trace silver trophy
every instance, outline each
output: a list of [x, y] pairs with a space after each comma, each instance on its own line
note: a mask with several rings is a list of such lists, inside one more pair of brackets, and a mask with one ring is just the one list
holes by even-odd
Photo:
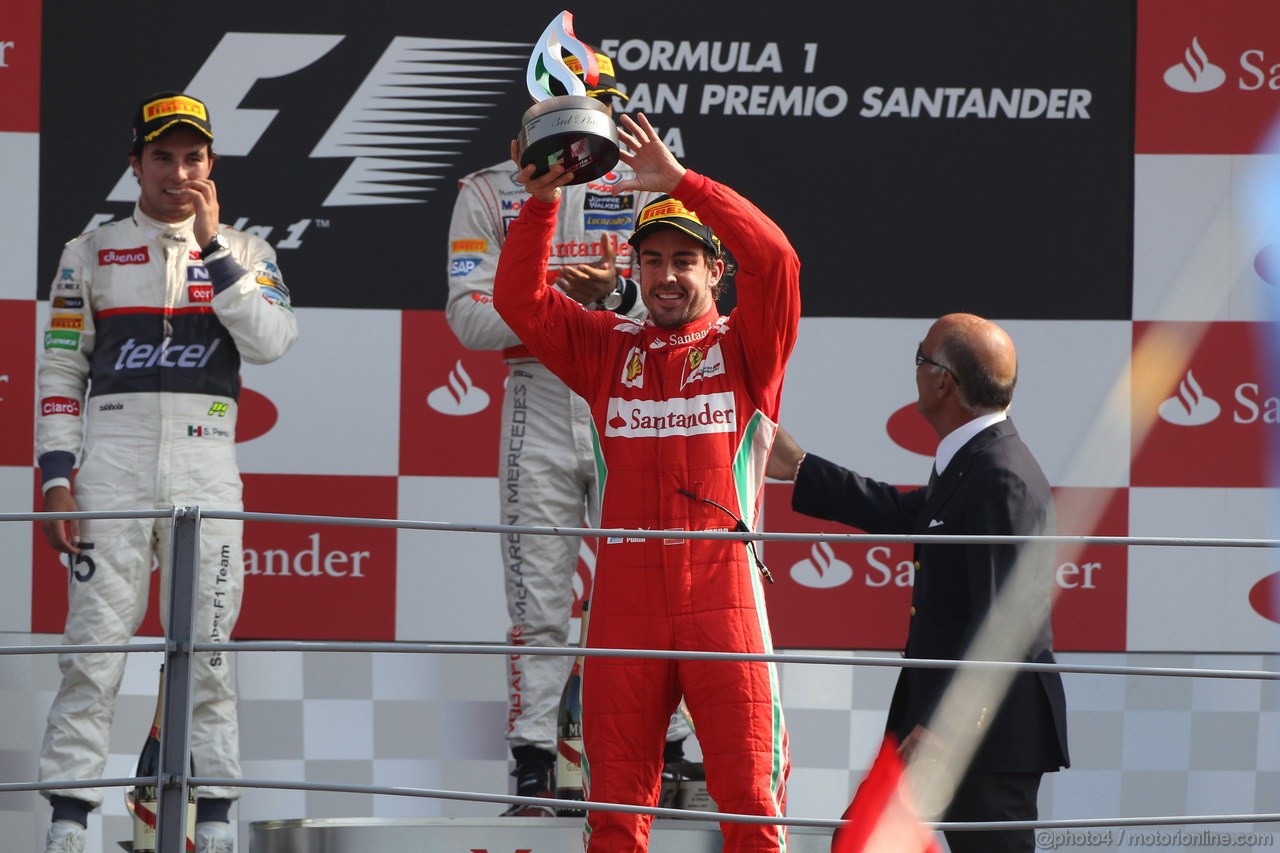
[[[586, 85], [571, 69], [564, 58], [566, 51], [577, 60], [587, 84], [595, 85], [599, 76], [599, 65], [595, 52], [576, 37], [572, 30], [573, 15], [563, 10], [547, 27], [531, 55], [526, 74], [527, 88], [536, 103], [524, 113], [518, 143], [521, 166], [535, 165], [535, 176], [544, 174], [558, 161], [574, 176], [570, 184], [580, 184], [596, 179], [613, 168], [620, 158], [617, 131], [608, 107], [586, 94]], [[556, 95], [550, 85], [553, 77], [568, 94]]]

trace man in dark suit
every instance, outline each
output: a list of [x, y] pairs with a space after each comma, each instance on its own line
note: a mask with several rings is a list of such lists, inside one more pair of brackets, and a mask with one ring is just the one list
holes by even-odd
[[[997, 324], [969, 314], [948, 314], [934, 323], [915, 353], [918, 409], [941, 438], [928, 487], [907, 492], [864, 477], [804, 451], [780, 429], [769, 463], [768, 476], [796, 482], [791, 504], [798, 512], [855, 526], [872, 533], [937, 535], [994, 534], [1037, 534], [1053, 532], [1053, 498], [1045, 476], [1006, 415], [1017, 378], [1016, 352], [1009, 336]], [[1059, 674], [1023, 671], [1011, 677], [969, 670], [967, 685], [979, 686], [948, 697], [947, 710], [935, 715], [948, 687], [966, 678], [952, 670], [904, 668], [895, 687], [887, 723], [909, 765], [916, 753], [951, 757], [958, 782], [943, 821], [1035, 820], [1041, 775], [1068, 766], [1065, 697]], [[1050, 545], [966, 545], [917, 543], [911, 613], [905, 657], [923, 659], [999, 658], [1053, 663], [1050, 618], [1054, 548]], [[946, 832], [952, 852], [1034, 850], [1032, 830]]]

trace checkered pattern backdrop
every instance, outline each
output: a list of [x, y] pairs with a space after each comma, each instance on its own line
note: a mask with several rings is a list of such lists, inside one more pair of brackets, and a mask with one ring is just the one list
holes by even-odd
[[[487, 656], [243, 653], [237, 659], [245, 777], [506, 793], [508, 766], [500, 732], [505, 712], [500, 658]], [[1274, 682], [1080, 674], [1066, 676], [1073, 767], [1045, 778], [1039, 804], [1044, 819], [1153, 815], [1273, 813], [1280, 791], [1280, 692]], [[896, 667], [788, 664], [780, 671], [794, 766], [789, 782], [789, 811], [796, 817], [838, 817], [878, 749]], [[494, 815], [502, 807], [456, 801], [252, 789], [237, 806], [240, 849], [248, 850], [248, 823], [259, 820], [337, 817], [480, 817]], [[6, 781], [35, 778], [35, 750], [59, 675], [53, 658], [0, 657], [0, 777]], [[107, 775], [129, 775], [153, 711], [157, 654], [131, 656], [113, 730]], [[1062, 663], [1277, 671], [1280, 665], [1276, 655], [1064, 653]], [[0, 795], [0, 834], [7, 850], [36, 850], [49, 818], [36, 794]], [[92, 853], [108, 853], [132, 831], [121, 797], [112, 791], [92, 824]], [[1211, 827], [1225, 833], [1271, 832], [1280, 843], [1280, 827], [1243, 825]], [[57, 642], [55, 636], [6, 637], [6, 644]], [[1062, 842], [1058, 849], [1084, 851], [1100, 847]], [[1183, 850], [1184, 845], [1155, 844], [1144, 849]], [[1242, 849], [1272, 850], [1275, 843]], [[1127, 849], [1117, 842], [1100, 849]]]
[[[931, 317], [944, 310], [975, 309], [1003, 322], [1019, 345], [1021, 381], [1012, 415], [1064, 503], [1096, 509], [1063, 532], [1267, 538], [1276, 532], [1270, 443], [1280, 418], [1270, 311], [1280, 280], [1275, 146], [1280, 8], [1267, 0], [1142, 0], [1136, 3], [940, 4], [857, 2], [841, 13], [857, 46], [842, 73], [821, 62], [822, 81], [849, 94], [848, 160], [793, 171], [804, 202], [780, 204], [777, 180], [764, 181], [748, 140], [826, 141], [834, 137], [807, 118], [750, 118], [745, 87], [740, 114], [715, 105], [710, 83], [681, 109], [689, 151], [784, 221], [806, 260], [806, 311], [784, 398], [784, 424], [807, 447], [901, 486], [923, 482], [933, 441], [914, 410], [909, 358]], [[461, 349], [438, 311], [444, 287], [444, 234], [413, 236], [442, 254], [409, 255], [388, 272], [373, 259], [334, 254], [376, 241], [323, 242], [347, 226], [338, 209], [330, 219], [283, 217], [271, 237], [296, 296], [303, 340], [281, 363], [246, 368], [240, 457], [252, 510], [461, 521], [492, 520], [502, 366], [496, 355]], [[243, 655], [239, 662], [246, 774], [505, 791], [500, 664], [489, 658]], [[1276, 691], [1258, 683], [1080, 676], [1068, 678], [1074, 768], [1045, 783], [1045, 816], [1277, 811]], [[492, 641], [505, 630], [496, 545], [491, 536], [256, 524], [247, 529], [248, 586], [239, 637]], [[69, 57], [84, 57], [69, 22], [46, 15], [39, 0], [16, 0], [0, 21], [0, 504], [16, 512], [33, 506], [34, 362], [48, 310], [39, 285], [53, 274], [55, 247], [119, 195], [94, 186], [53, 235], [37, 231], [37, 216], [87, 191], [61, 192], [66, 149], [40, 136], [76, 117], [88, 135], [104, 123], [62, 105]], [[1063, 660], [1275, 669], [1279, 583], [1272, 551], [1094, 547], [1060, 554], [1055, 628]], [[901, 643], [910, 576], [902, 548], [773, 544], [765, 552], [779, 582], [770, 592], [775, 637], [782, 648], [894, 650]], [[792, 811], [829, 817], [842, 809], [878, 738], [893, 670], [784, 667], [784, 690], [793, 733]], [[1048, 30], [1057, 36], [1036, 43], [1047, 70], [1000, 84], [1089, 94], [1090, 121], [1132, 127], [1131, 185], [1104, 184], [1132, 205], [1068, 206], [1071, 187], [1108, 165], [1074, 156], [1092, 139], [1082, 118], [1037, 124], [978, 114], [970, 87], [941, 115], [910, 104], [914, 86], [977, 85], [991, 74], [982, 53]], [[8, 645], [48, 641], [62, 628], [65, 573], [27, 525], [0, 524], [7, 576], [0, 621]], [[0, 658], [4, 781], [34, 777], [34, 751], [57, 676], [52, 658]], [[241, 837], [249, 820], [310, 815], [489, 815], [494, 809], [462, 804], [262, 791], [240, 805]], [[289, 70], [243, 94], [245, 111], [298, 92], [278, 89], [328, 50], [348, 36], [297, 36], [288, 20], [261, 27], [245, 18], [204, 54], [211, 69], [254, 37]], [[945, 160], [958, 140], [981, 133], [998, 161], [1041, 149], [1056, 153], [1014, 176], [984, 173], [989, 206], [939, 208], [948, 197], [971, 198], [963, 164]], [[152, 710], [155, 663], [132, 660], [113, 735], [111, 773], [126, 773]], [[659, 39], [636, 28], [637, 40], [611, 40], [653, 112], [660, 102]], [[0, 837], [33, 847], [48, 815], [35, 796], [0, 796]], [[871, 139], [922, 159], [882, 187], [858, 155]], [[956, 250], [979, 246], [1016, 271], [976, 290]], [[824, 530], [789, 512], [786, 485], [767, 486], [766, 530]], [[1085, 40], [1062, 29], [1060, 18], [1098, 14], [1137, 23], [1131, 43], [1101, 24]], [[806, 20], [783, 50], [826, 59], [837, 47]], [[742, 129], [733, 150], [698, 149], [698, 122]], [[1115, 44], [1132, 78], [1083, 89], [1072, 76], [1116, 64]], [[224, 144], [228, 188], [273, 138], [257, 148]], [[94, 827], [95, 838], [125, 837], [124, 809], [113, 797]], [[963, 17], [964, 50], [936, 56], [944, 15]], [[317, 157], [361, 157], [358, 148], [318, 147], [295, 167], [311, 181]], [[929, 40], [925, 70], [904, 71], [896, 47]], [[1182, 345], [1173, 356], [1143, 360], [1144, 344], [1171, 333]], [[449, 200], [439, 185], [423, 219], [431, 233]], [[1117, 278], [1113, 263], [1091, 276], [1081, 258], [1132, 258]], [[151, 81], [133, 66], [147, 51], [122, 50], [122, 77]], [[485, 26], [450, 20], [447, 35], [478, 38]], [[846, 240], [815, 239], [824, 225], [848, 223]], [[771, 72], [756, 33], [757, 83]], [[316, 26], [350, 34], [351, 21], [327, 18]], [[140, 32], [98, 27], [126, 46]], [[903, 235], [921, 239], [876, 255], [883, 243]], [[1005, 231], [1024, 221], [1031, 251]], [[870, 197], [878, 207], [845, 211], [847, 199]], [[963, 55], [971, 82], [946, 76]], [[396, 34], [380, 62], [410, 47]], [[937, 196], [919, 197], [913, 180], [938, 185]], [[1022, 27], [1019, 39], [990, 37], [1002, 27]], [[399, 297], [404, 282], [432, 297]], [[226, 211], [248, 191], [227, 189]], [[1071, 174], [1060, 186], [1032, 180]], [[603, 32], [631, 31], [606, 19]]]

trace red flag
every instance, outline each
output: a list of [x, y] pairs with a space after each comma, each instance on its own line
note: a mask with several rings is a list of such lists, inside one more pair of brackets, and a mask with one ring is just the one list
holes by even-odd
[[831, 853], [942, 853], [936, 835], [922, 823], [904, 778], [904, 766], [897, 752], [897, 740], [891, 734], [886, 736], [879, 753], [843, 816], [850, 823], [836, 829], [832, 839]]

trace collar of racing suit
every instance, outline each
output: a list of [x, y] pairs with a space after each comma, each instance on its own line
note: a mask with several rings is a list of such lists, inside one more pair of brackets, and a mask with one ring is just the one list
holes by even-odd
[[135, 224], [144, 231], [149, 239], [163, 239], [177, 243], [187, 243], [192, 233], [192, 227], [194, 220], [194, 214], [186, 219], [179, 222], [171, 223], [162, 222], [149, 216], [142, 211], [139, 204], [135, 204], [135, 209], [132, 217]]
[[653, 350], [668, 348], [686, 347], [698, 344], [709, 336], [728, 319], [719, 314], [717, 307], [713, 304], [710, 310], [700, 318], [676, 328], [664, 328], [656, 326], [650, 318], [646, 318], [643, 333], [646, 349]]

